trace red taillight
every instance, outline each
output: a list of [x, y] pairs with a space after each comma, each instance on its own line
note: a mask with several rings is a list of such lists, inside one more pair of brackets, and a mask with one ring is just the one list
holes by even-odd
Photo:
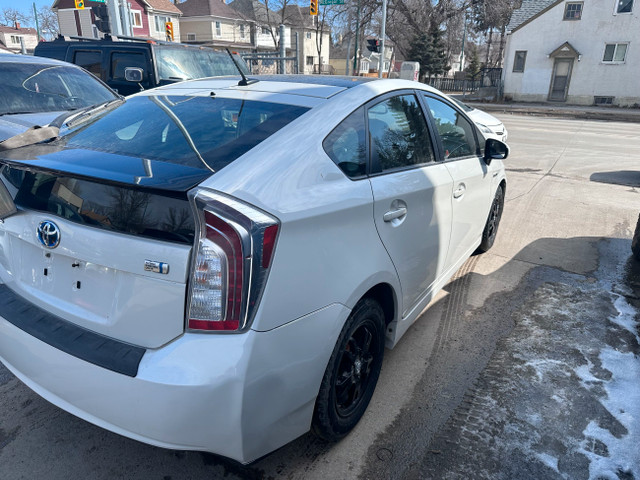
[[270, 264], [273, 252], [278, 231], [278, 225], [277, 224], [269, 226], [265, 229], [263, 238], [262, 261], [262, 268], [268, 268]]
[[194, 247], [187, 313], [187, 326], [190, 330], [207, 331], [232, 331], [245, 330], [257, 305], [265, 283], [275, 246], [279, 224], [277, 220], [261, 211], [232, 199], [208, 192], [197, 192], [193, 199], [199, 231]]

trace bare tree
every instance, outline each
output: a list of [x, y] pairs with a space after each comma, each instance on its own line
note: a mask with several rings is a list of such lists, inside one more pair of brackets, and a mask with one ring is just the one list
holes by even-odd
[[7, 26], [14, 27], [17, 22], [26, 24], [30, 23], [32, 19], [32, 15], [29, 13], [25, 13], [17, 9], [9, 7], [5, 7], [0, 12], [0, 24]]
[[50, 6], [44, 5], [39, 8], [37, 12], [39, 25], [42, 36], [49, 40], [55, 38], [59, 33], [59, 26], [57, 14], [52, 10]]

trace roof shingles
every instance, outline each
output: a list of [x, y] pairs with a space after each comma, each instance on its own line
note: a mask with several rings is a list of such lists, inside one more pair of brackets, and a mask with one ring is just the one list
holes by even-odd
[[508, 31], [512, 31], [516, 29], [533, 18], [544, 10], [561, 1], [562, 0], [522, 0], [522, 6], [518, 9], [513, 11], [510, 21], [506, 29]]

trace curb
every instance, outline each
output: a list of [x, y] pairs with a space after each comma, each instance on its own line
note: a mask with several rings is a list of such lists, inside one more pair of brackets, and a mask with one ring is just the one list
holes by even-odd
[[470, 101], [464, 101], [470, 105], [485, 111], [499, 113], [549, 117], [592, 120], [612, 121], [621, 122], [640, 123], [640, 112], [630, 111], [629, 112], [617, 110], [613, 111], [599, 111], [572, 109], [539, 108], [523, 106], [513, 106], [501, 104], [494, 104], [478, 103]]

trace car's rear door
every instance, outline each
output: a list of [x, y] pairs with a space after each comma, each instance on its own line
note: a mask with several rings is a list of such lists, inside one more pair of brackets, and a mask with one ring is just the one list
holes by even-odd
[[403, 317], [424, 297], [443, 270], [449, 244], [451, 224], [451, 205], [452, 179], [444, 163], [436, 161], [433, 132], [429, 130], [425, 116], [414, 91], [399, 91], [376, 99], [367, 106], [366, 117], [369, 136], [370, 168], [371, 172], [370, 179], [374, 200], [374, 217], [377, 230], [396, 268], [402, 287], [402, 311]]
[[493, 174], [498, 172], [488, 167], [482, 157], [476, 134], [476, 128], [470, 120], [450, 103], [441, 97], [426, 92], [421, 94], [428, 107], [433, 120], [445, 166], [453, 178], [452, 203], [452, 212], [453, 218], [449, 251], [446, 262], [447, 268], [454, 266], [467, 256], [471, 254], [481, 236], [488, 214], [491, 201], [491, 189]]

